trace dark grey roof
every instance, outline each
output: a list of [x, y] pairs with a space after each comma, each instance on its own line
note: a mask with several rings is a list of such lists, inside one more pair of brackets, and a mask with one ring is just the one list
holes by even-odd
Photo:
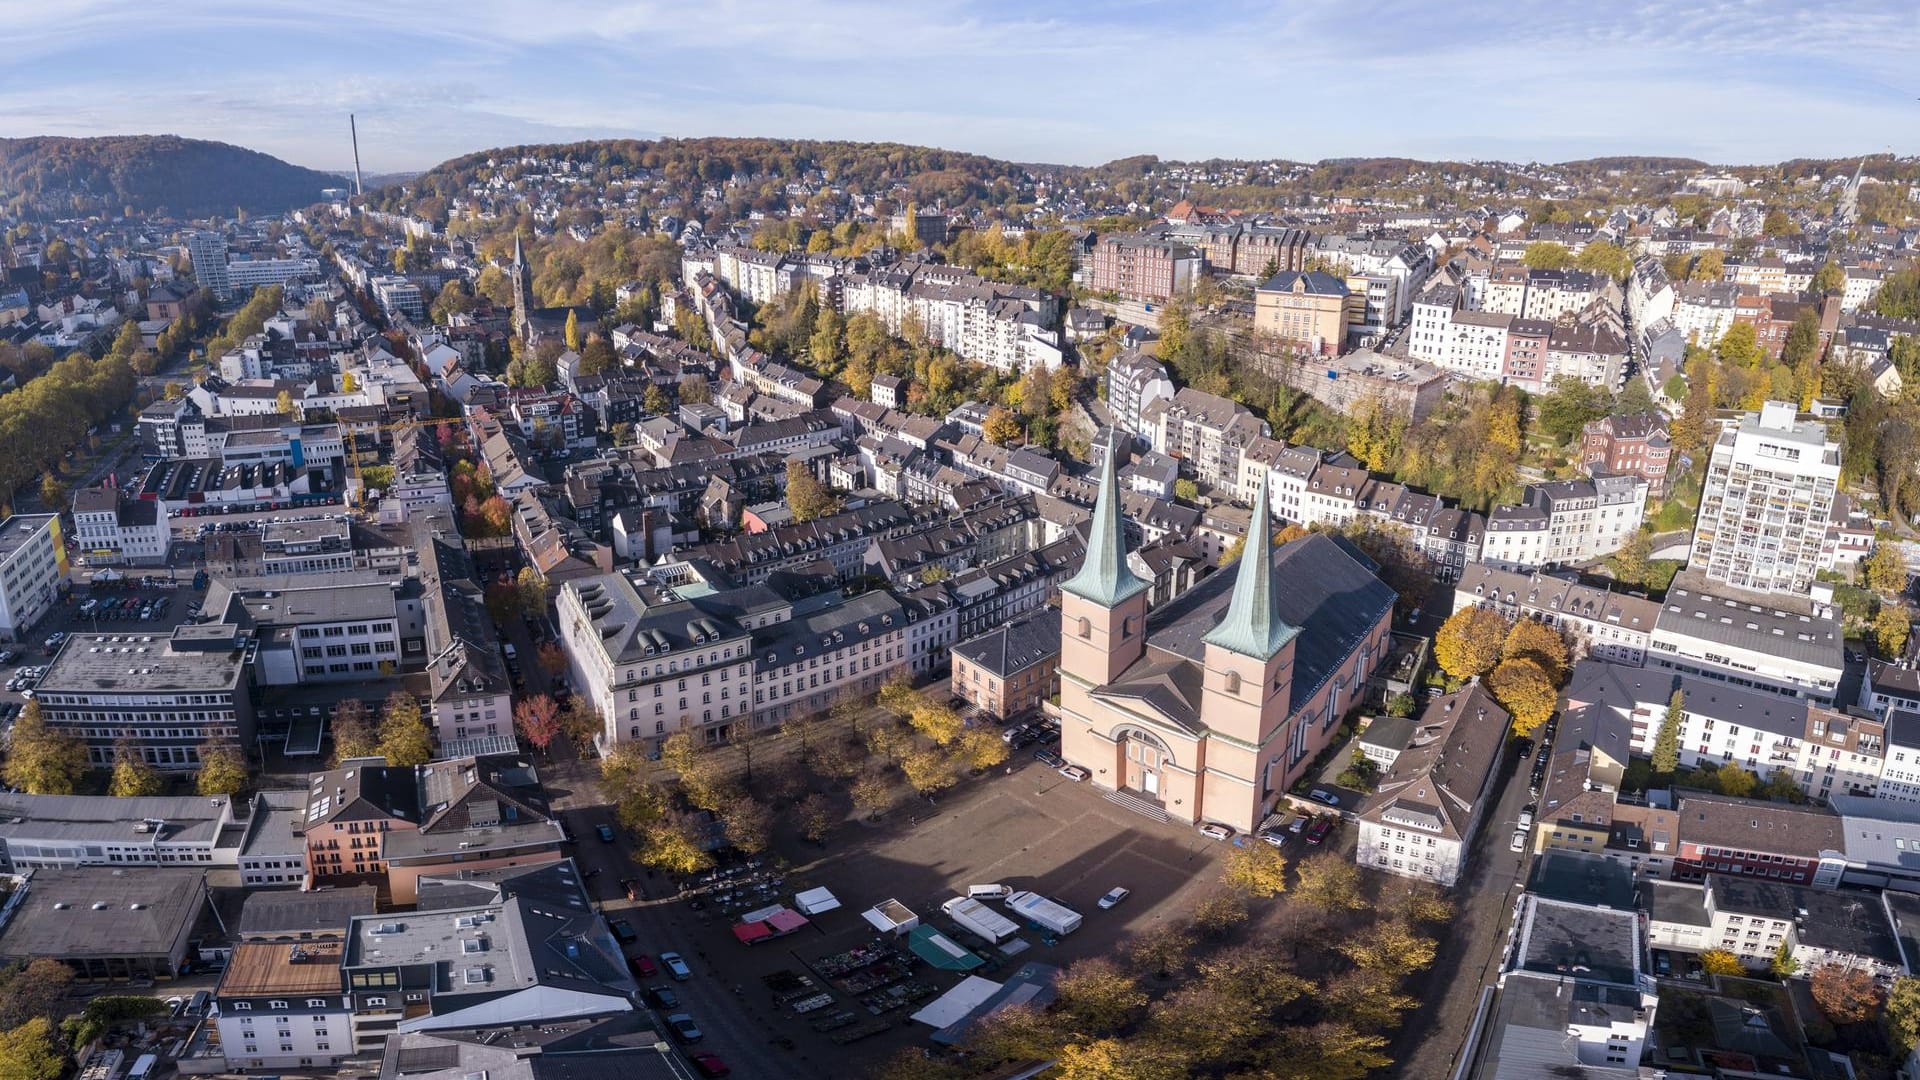
[[952, 653], [998, 677], [1005, 678], [1059, 654], [1061, 642], [1061, 614], [1057, 608], [1047, 608], [1042, 611], [999, 627], [952, 647]]
[[14, 910], [0, 934], [0, 956], [8, 959], [154, 956], [167, 955], [197, 921], [205, 894], [204, 869], [160, 867], [119, 868], [95, 867], [35, 869], [26, 886], [26, 896], [14, 902]]
[[1837, 669], [1843, 666], [1842, 629], [1836, 619], [1782, 610], [1772, 602], [1763, 604], [1722, 591], [1683, 588], [1678, 583], [1669, 590], [1655, 627], [1660, 631]]
[[269, 890], [251, 892], [244, 898], [238, 930], [243, 937], [266, 938], [307, 934], [342, 936], [353, 917], [375, 912], [378, 888], [371, 884], [330, 888], [321, 891]]
[[[1275, 554], [1272, 578], [1279, 602], [1279, 617], [1301, 631], [1295, 639], [1290, 712], [1309, 700], [1394, 604], [1397, 595], [1343, 546], [1321, 533], [1282, 546]], [[1149, 615], [1149, 651], [1100, 694], [1145, 697], [1171, 717], [1188, 724], [1198, 724], [1199, 667], [1204, 659], [1204, 638], [1224, 617], [1238, 571], [1218, 571], [1182, 596]]]

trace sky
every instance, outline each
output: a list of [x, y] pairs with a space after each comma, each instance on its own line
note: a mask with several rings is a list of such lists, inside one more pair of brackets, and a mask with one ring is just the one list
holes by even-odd
[[372, 172], [418, 170], [463, 153], [512, 144], [600, 137], [763, 136], [902, 141], [1031, 162], [1090, 164], [1142, 153], [1171, 159], [1384, 156], [1555, 161], [1611, 154], [1683, 155], [1727, 165], [1920, 149], [1920, 19], [1911, 0], [1704, 0], [1690, 4], [1321, 0], [1063, 3], [1056, 0], [464, 0], [460, 3], [315, 0], [0, 0], [0, 136], [169, 133], [236, 143], [319, 169], [351, 167], [347, 114], [357, 114], [363, 167]]

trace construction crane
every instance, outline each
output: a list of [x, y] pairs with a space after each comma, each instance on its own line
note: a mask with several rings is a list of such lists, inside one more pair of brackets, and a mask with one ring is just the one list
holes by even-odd
[[[461, 427], [463, 422], [457, 418], [431, 418], [433, 419], [402, 421], [377, 425], [373, 429], [377, 441], [379, 435], [407, 430], [422, 428]], [[361, 474], [361, 465], [356, 447], [357, 434], [343, 423], [342, 434], [348, 470], [356, 486], [364, 493], [364, 485]]]

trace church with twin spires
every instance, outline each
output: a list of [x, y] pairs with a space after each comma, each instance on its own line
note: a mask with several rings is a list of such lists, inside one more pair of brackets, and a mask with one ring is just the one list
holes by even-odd
[[1125, 806], [1189, 823], [1216, 822], [1243, 832], [1253, 830], [1331, 741], [1345, 712], [1363, 700], [1375, 667], [1387, 657], [1395, 592], [1378, 578], [1371, 560], [1343, 540], [1320, 533], [1274, 548], [1267, 486], [1261, 484], [1242, 558], [1148, 616], [1147, 584], [1129, 570], [1112, 456], [1103, 469], [1083, 566], [1062, 588], [1062, 636], [1060, 658], [1061, 755]]

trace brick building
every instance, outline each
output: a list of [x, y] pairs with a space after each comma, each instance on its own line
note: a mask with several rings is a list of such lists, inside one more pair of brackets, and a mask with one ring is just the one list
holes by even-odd
[[1580, 456], [1581, 470], [1589, 476], [1601, 473], [1635, 475], [1647, 481], [1651, 494], [1659, 498], [1665, 496], [1671, 457], [1671, 446], [1664, 419], [1658, 413], [1644, 412], [1622, 416], [1611, 416], [1587, 423], [1583, 431]]

